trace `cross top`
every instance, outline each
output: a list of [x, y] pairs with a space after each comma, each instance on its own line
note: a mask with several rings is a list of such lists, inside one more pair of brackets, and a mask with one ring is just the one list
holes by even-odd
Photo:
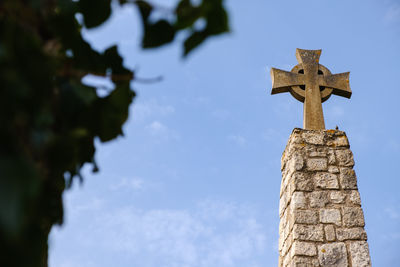
[[293, 97], [304, 103], [303, 120], [303, 129], [325, 129], [322, 106], [322, 102], [326, 101], [332, 94], [338, 95], [343, 97], [350, 98], [352, 94], [349, 83], [349, 72], [337, 74], [333, 74], [324, 66], [319, 63], [319, 58], [321, 54], [321, 50], [310, 50], [296, 49], [296, 57], [299, 63], [289, 72], [271, 67], [272, 90], [271, 94], [290, 92]]

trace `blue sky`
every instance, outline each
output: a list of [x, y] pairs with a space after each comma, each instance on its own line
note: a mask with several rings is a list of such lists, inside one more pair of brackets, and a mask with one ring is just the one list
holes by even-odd
[[[96, 49], [102, 50], [111, 45], [118, 44], [126, 66], [136, 70], [137, 77], [145, 78], [163, 76], [163, 81], [150, 84], [135, 82], [133, 86], [138, 94], [130, 111], [130, 117], [124, 128], [125, 136], [106, 144], [98, 143], [96, 155], [101, 173], [93, 175], [89, 166], [85, 170], [85, 180], [82, 186], [77, 183], [65, 195], [65, 225], [53, 229], [50, 238], [50, 267], [91, 266], [192, 267], [239, 267], [278, 266], [278, 215], [280, 180], [280, 158], [293, 127], [302, 127], [302, 104], [288, 94], [270, 95], [271, 83], [269, 72], [271, 67], [289, 70], [296, 64], [295, 49], [322, 49], [320, 62], [334, 73], [350, 71], [351, 99], [333, 96], [323, 104], [326, 127], [331, 130], [337, 125], [347, 133], [355, 159], [359, 186], [373, 266], [396, 266], [400, 260], [400, 177], [398, 168], [400, 157], [400, 125], [398, 100], [400, 96], [400, 1], [393, 0], [283, 1], [249, 1], [227, 0], [226, 5], [230, 15], [232, 33], [209, 40], [185, 60], [181, 58], [182, 51], [178, 43], [155, 50], [141, 50], [139, 46], [141, 33], [137, 12], [134, 8], [114, 9], [112, 18], [99, 29], [84, 32], [86, 37]], [[101, 80], [88, 78], [87, 83], [108, 83]], [[164, 5], [169, 6], [175, 2], [158, 0]]]

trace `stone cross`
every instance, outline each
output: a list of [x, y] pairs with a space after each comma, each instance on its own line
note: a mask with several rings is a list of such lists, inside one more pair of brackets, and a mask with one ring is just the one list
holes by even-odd
[[304, 103], [303, 120], [303, 128], [315, 130], [325, 129], [322, 106], [322, 102], [326, 101], [332, 94], [350, 98], [352, 94], [349, 83], [349, 72], [332, 75], [328, 69], [319, 63], [319, 58], [321, 54], [321, 50], [310, 50], [296, 49], [296, 57], [299, 63], [289, 72], [271, 67], [272, 90], [271, 94], [290, 92], [294, 98]]

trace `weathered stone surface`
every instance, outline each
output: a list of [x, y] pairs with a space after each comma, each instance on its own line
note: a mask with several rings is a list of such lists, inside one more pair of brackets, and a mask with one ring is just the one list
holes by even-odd
[[306, 163], [307, 169], [310, 171], [322, 171], [327, 170], [328, 166], [327, 163], [327, 159], [325, 158], [309, 158]]
[[293, 211], [293, 221], [294, 223], [305, 224], [317, 224], [318, 222], [318, 215], [317, 211], [311, 210], [297, 210]]
[[312, 151], [310, 152], [309, 153], [309, 157], [317, 157], [321, 158], [322, 157], [326, 157], [327, 153], [326, 155], [326, 152], [320, 151]]
[[294, 256], [292, 259], [292, 261], [290, 267], [319, 267], [319, 264], [317, 259], [312, 258], [305, 256]]
[[293, 239], [295, 240], [310, 241], [323, 241], [324, 235], [323, 229], [322, 225], [307, 225], [295, 224], [293, 228]]
[[361, 205], [361, 201], [359, 193], [357, 190], [352, 190], [350, 194], [349, 198], [352, 204], [359, 205]]
[[294, 192], [292, 196], [291, 203], [291, 208], [292, 210], [299, 209], [305, 209], [307, 206], [306, 199], [304, 193], [305, 192]]
[[332, 165], [336, 163], [336, 159], [334, 150], [330, 149], [332, 150], [328, 150], [327, 154], [328, 158], [328, 164]]
[[[370, 260], [368, 252], [368, 246], [363, 245], [367, 238], [364, 228], [364, 219], [361, 207], [361, 202], [357, 187], [356, 175], [352, 167], [353, 163], [353, 156], [349, 148], [344, 132], [331, 130], [325, 131], [314, 131], [295, 129], [293, 133], [294, 137], [290, 139], [282, 157], [283, 166], [280, 199], [279, 250], [279, 267], [342, 266], [370, 266]], [[350, 250], [351, 244], [354, 248], [351, 254]]]
[[359, 207], [344, 207], [342, 208], [343, 216], [343, 225], [349, 227], [359, 226], [362, 227], [364, 226], [364, 218], [362, 209]]
[[313, 182], [309, 174], [301, 172], [296, 172], [292, 174], [292, 185], [293, 191], [312, 191], [313, 189]]
[[315, 188], [328, 189], [339, 189], [339, 184], [337, 179], [337, 175], [326, 172], [318, 172], [313, 176]]
[[320, 209], [319, 213], [320, 221], [323, 223], [333, 223], [337, 225], [341, 225], [341, 215], [339, 210], [337, 209]]
[[344, 134], [343, 136], [339, 136], [335, 138], [332, 140], [328, 140], [327, 142], [327, 146], [336, 147], [349, 147], [349, 143], [347, 138]]
[[315, 191], [308, 194], [310, 205], [311, 208], [324, 207], [325, 207], [328, 202], [329, 204], [328, 193], [329, 192], [323, 191]]
[[330, 194], [330, 202], [332, 203], [339, 204], [344, 202], [346, 195], [344, 192], [340, 191], [331, 191]]
[[289, 168], [289, 171], [293, 171], [291, 172], [297, 171], [302, 169], [304, 165], [304, 159], [301, 153], [294, 153], [291, 158], [288, 162], [287, 164]]
[[284, 241], [290, 236], [291, 230], [291, 225], [290, 223], [286, 223], [280, 230], [280, 236], [282, 237], [282, 241]]
[[340, 180], [341, 187], [344, 189], [357, 189], [357, 184], [356, 175], [354, 170], [349, 168], [340, 168], [339, 180]]
[[324, 225], [325, 237], [327, 241], [335, 241], [336, 237], [335, 231], [335, 227], [332, 225], [326, 225], [325, 227]]
[[330, 173], [334, 173], [335, 174], [339, 173], [339, 168], [335, 166], [328, 166], [328, 172]]
[[283, 214], [283, 213], [285, 210], [290, 200], [290, 196], [288, 196], [288, 192], [286, 190], [282, 195], [280, 199], [279, 208], [279, 212], [280, 218]]
[[324, 267], [348, 267], [347, 254], [346, 247], [344, 243], [340, 242], [335, 242], [337, 243], [331, 243], [325, 244], [318, 246], [318, 257], [320, 265]]
[[[291, 267], [290, 265], [292, 264], [290, 264], [292, 260], [291, 256], [290, 258], [288, 254], [285, 258], [284, 256], [283, 263], [282, 267]], [[281, 267], [281, 265], [278, 266]]]
[[326, 154], [328, 150], [327, 149], [325, 146], [316, 146], [305, 144], [305, 146], [304, 148], [306, 152], [308, 157], [325, 157], [328, 155]]
[[317, 255], [317, 252], [315, 244], [310, 242], [294, 241], [291, 251], [291, 257], [298, 256], [313, 256]]
[[371, 264], [368, 245], [366, 241], [355, 241], [350, 243], [350, 248], [351, 260], [352, 266], [363, 267], [369, 267], [372, 265]]
[[367, 240], [367, 235], [364, 229], [360, 227], [357, 227], [353, 228], [339, 228], [336, 230], [337, 238], [339, 241], [352, 240]]
[[281, 255], [286, 255], [291, 247], [293, 242], [292, 236], [290, 235], [289, 235], [285, 242], [283, 244], [281, 252]]
[[323, 145], [324, 143], [324, 134], [317, 134], [313, 131], [305, 131], [307, 132], [303, 132], [302, 136], [305, 142], [309, 144], [318, 145]]
[[354, 165], [354, 161], [352, 152], [348, 149], [344, 149], [342, 150], [336, 150], [336, 157], [339, 166], [353, 167]]

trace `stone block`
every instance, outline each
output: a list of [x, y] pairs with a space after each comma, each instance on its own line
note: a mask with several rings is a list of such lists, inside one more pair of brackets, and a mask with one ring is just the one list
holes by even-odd
[[344, 189], [357, 189], [357, 182], [356, 175], [354, 170], [349, 168], [340, 168], [339, 180], [340, 180], [341, 187]]
[[358, 227], [354, 228], [339, 228], [336, 230], [337, 238], [339, 241], [352, 240], [367, 240], [367, 235], [365, 231], [362, 227]]
[[329, 204], [328, 193], [329, 192], [323, 191], [316, 191], [309, 193], [308, 196], [310, 204], [310, 207], [314, 208], [325, 207], [328, 202]]
[[339, 189], [339, 184], [337, 179], [337, 175], [326, 172], [318, 172], [313, 175], [314, 183], [315, 188], [328, 189]]
[[305, 256], [294, 256], [292, 259], [291, 264], [287, 267], [318, 267], [320, 266], [317, 259]]
[[365, 223], [364, 222], [364, 218], [362, 209], [359, 207], [344, 207], [342, 208], [343, 220], [343, 225], [349, 227], [355, 227], [360, 226], [358, 227], [363, 227]]
[[369, 267], [371, 266], [371, 262], [370, 258], [368, 245], [366, 241], [356, 241], [350, 243], [350, 255], [352, 266], [363, 267]]
[[324, 140], [324, 134], [322, 134], [319, 132], [313, 132], [309, 131], [311, 132], [303, 132], [302, 137], [306, 143], [316, 145], [322, 145], [325, 143]]
[[292, 220], [293, 218], [293, 223], [306, 224], [317, 224], [318, 222], [318, 215], [317, 211], [311, 210], [295, 210], [294, 212], [293, 210], [293, 215]]
[[287, 209], [280, 218], [279, 230], [280, 232], [282, 228], [286, 226], [288, 219], [287, 221], [288, 214]]
[[339, 173], [339, 168], [335, 166], [328, 166], [328, 172], [330, 173], [334, 173], [335, 174]]
[[[283, 261], [283, 265], [282, 267], [290, 267], [291, 258], [290, 255], [288, 255], [284, 257]], [[278, 266], [280, 267], [282, 266]]]
[[338, 136], [332, 139], [327, 141], [327, 146], [336, 147], [349, 147], [349, 145], [348, 138], [344, 135], [342, 136]]
[[288, 159], [287, 165], [289, 172], [292, 172], [297, 171], [302, 169], [304, 165], [304, 159], [302, 154], [297, 152], [295, 153], [294, 153], [290, 159], [289, 161]]
[[[346, 247], [344, 243], [340, 242], [334, 242], [336, 243], [331, 243], [325, 244], [318, 246], [318, 259], [321, 266], [326, 267], [348, 267], [347, 254]], [[358, 265], [353, 265], [356, 266]]]
[[285, 241], [284, 241], [280, 255], [285, 256], [288, 252], [291, 247], [293, 242], [293, 241], [291, 233]]
[[321, 209], [319, 212], [319, 214], [320, 222], [325, 223], [332, 223], [340, 226], [341, 224], [341, 215], [339, 210], [337, 209]]
[[294, 224], [286, 223], [286, 225], [285, 225], [280, 233], [280, 236], [283, 237], [283, 240], [286, 240], [290, 234], [291, 228], [291, 226]]
[[325, 158], [311, 158], [307, 159], [307, 170], [312, 171], [322, 171], [327, 170], [328, 166], [327, 163], [327, 159]]
[[293, 188], [288, 192], [299, 191], [312, 191], [313, 189], [313, 183], [311, 178], [310, 175], [302, 172], [296, 172], [292, 174], [291, 188]]
[[339, 204], [344, 202], [345, 200], [346, 194], [344, 192], [340, 191], [331, 191], [330, 194], [330, 202], [335, 204]]
[[308, 153], [309, 157], [326, 157], [327, 155], [325, 151], [311, 151]]
[[341, 150], [336, 150], [335, 152], [337, 161], [339, 166], [352, 167], [354, 166], [354, 161], [352, 152], [348, 149], [345, 149]]
[[349, 198], [352, 204], [359, 205], [361, 205], [361, 201], [359, 192], [356, 190], [352, 190], [349, 196]]
[[289, 194], [286, 190], [282, 195], [280, 199], [279, 206], [279, 215], [281, 218], [290, 200], [290, 197], [287, 195]]
[[314, 243], [298, 241], [294, 241], [294, 242], [291, 249], [291, 257], [298, 256], [313, 256], [317, 255], [317, 252], [316, 247]]
[[334, 150], [333, 149], [329, 149], [331, 150], [328, 150], [327, 154], [328, 164], [332, 165], [336, 163], [336, 159]]
[[294, 192], [292, 196], [291, 203], [291, 210], [301, 209], [305, 209], [307, 206], [306, 199], [304, 193], [305, 192]]
[[295, 224], [293, 228], [293, 239], [295, 240], [308, 241], [320, 241], [322, 242], [324, 238], [324, 234], [323, 227], [322, 225], [307, 225]]
[[336, 237], [335, 231], [335, 227], [332, 225], [327, 225], [325, 226], [324, 227], [325, 237], [327, 241], [335, 241]]

